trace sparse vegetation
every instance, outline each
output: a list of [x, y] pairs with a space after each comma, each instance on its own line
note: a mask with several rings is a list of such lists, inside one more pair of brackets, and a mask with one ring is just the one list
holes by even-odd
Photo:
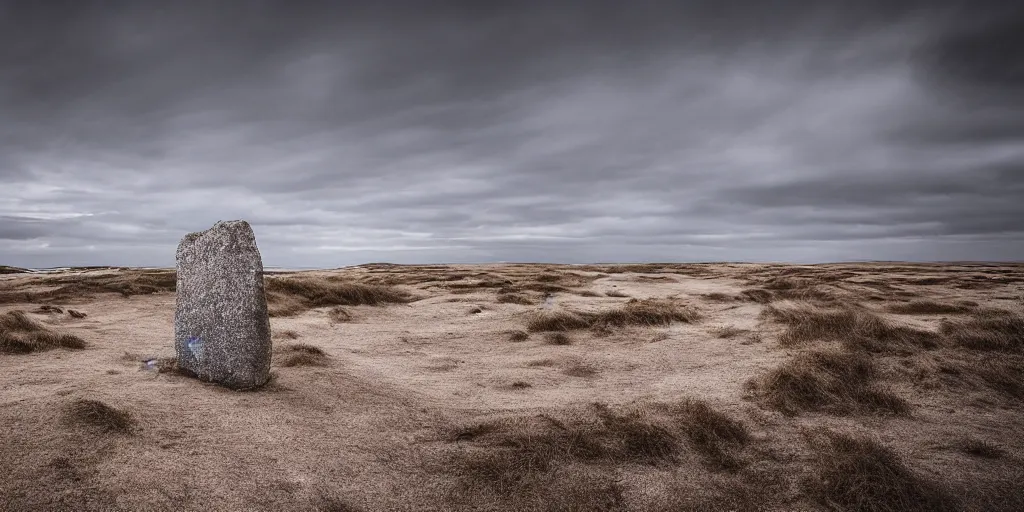
[[94, 429], [102, 432], [123, 434], [130, 433], [134, 424], [134, 420], [128, 412], [114, 408], [101, 401], [88, 399], [78, 399], [66, 405], [64, 411], [64, 418], [67, 423]]
[[714, 337], [721, 339], [729, 339], [751, 332], [747, 329], [743, 329], [732, 326], [724, 326], [726, 327], [714, 328], [709, 331]]
[[787, 414], [795, 414], [801, 411], [824, 411], [836, 414], [903, 414], [909, 411], [909, 403], [877, 384], [876, 380], [878, 372], [869, 355], [856, 352], [852, 353], [832, 351], [808, 351], [797, 355], [777, 368], [754, 379], [748, 383], [748, 388], [765, 404]]
[[164, 292], [173, 292], [176, 287], [176, 272], [172, 270], [121, 270], [113, 273], [69, 273], [35, 278], [31, 281], [31, 285], [44, 287], [44, 289], [24, 289], [24, 285], [7, 286], [0, 289], [0, 303], [35, 303], [66, 302], [91, 296], [102, 293], [116, 293], [126, 297]]
[[353, 317], [349, 311], [339, 306], [332, 308], [328, 313], [329, 320], [333, 323], [342, 323], [351, 322], [353, 319]]
[[323, 350], [318, 347], [306, 344], [290, 344], [275, 350], [275, 359], [278, 366], [285, 367], [308, 366], [326, 366], [329, 360]]
[[515, 293], [503, 293], [498, 295], [497, 299], [497, 303], [526, 305], [532, 305], [536, 303], [526, 295]]
[[584, 329], [596, 326], [622, 327], [627, 326], [654, 326], [667, 325], [675, 321], [691, 323], [700, 319], [700, 314], [694, 309], [669, 301], [654, 299], [637, 300], [633, 298], [622, 307], [595, 313], [566, 311], [544, 312], [535, 315], [528, 323], [528, 331], [562, 331]]
[[963, 438], [957, 444], [957, 448], [962, 452], [969, 455], [977, 457], [993, 459], [1000, 458], [1005, 454], [1004, 450], [994, 443], [985, 440], [974, 438]]
[[631, 297], [627, 294], [621, 291], [617, 290], [610, 290], [606, 292], [605, 291], [605, 296], [609, 297], [620, 298], [627, 298]]
[[930, 332], [895, 324], [865, 309], [850, 306], [825, 308], [806, 303], [788, 302], [766, 306], [762, 313], [766, 317], [781, 322], [789, 328], [779, 337], [780, 345], [791, 347], [813, 341], [840, 341], [847, 349], [856, 350], [862, 349], [874, 352], [885, 352], [938, 347], [938, 336]]
[[940, 486], [910, 470], [894, 451], [869, 438], [825, 431], [818, 435], [813, 444], [817, 450], [816, 468], [809, 476], [805, 484], [806, 492], [822, 505], [832, 509], [855, 511], [931, 511], [960, 510], [957, 501]]
[[76, 310], [72, 309], [68, 309], [67, 312], [72, 318], [79, 319], [84, 318], [88, 315], [86, 313]]
[[290, 277], [272, 277], [265, 280], [268, 303], [270, 308], [271, 316], [291, 316], [312, 308], [334, 306], [381, 305], [391, 303], [404, 303], [410, 300], [409, 294], [386, 285], [372, 285], [338, 280], [330, 278]]
[[514, 342], [519, 342], [526, 341], [529, 337], [529, 333], [524, 330], [514, 330], [509, 333], [508, 336], [509, 341]]
[[0, 315], [0, 353], [27, 353], [55, 348], [82, 349], [86, 346], [85, 342], [79, 337], [72, 334], [55, 331], [44, 325], [30, 318], [22, 311], [15, 310]]
[[544, 339], [547, 344], [554, 345], [569, 345], [573, 343], [572, 338], [563, 332], [548, 332], [544, 334]]
[[700, 452], [706, 463], [714, 468], [735, 470], [743, 465], [737, 456], [737, 452], [750, 441], [750, 434], [746, 425], [714, 409], [706, 401], [687, 399], [672, 409], [681, 422], [683, 431], [693, 448]]
[[1006, 311], [983, 311], [969, 319], [961, 321], [947, 321], [942, 323], [939, 330], [957, 346], [968, 349], [975, 350], [1020, 353], [1024, 352], [1024, 314]]
[[598, 369], [593, 365], [577, 359], [573, 359], [566, 363], [563, 368], [563, 373], [569, 376], [587, 378], [595, 376], [599, 373]]
[[973, 308], [963, 304], [953, 304], [943, 303], [927, 300], [916, 300], [905, 303], [893, 304], [886, 308], [889, 312], [898, 314], [917, 315], [954, 314], [965, 313], [970, 312]]

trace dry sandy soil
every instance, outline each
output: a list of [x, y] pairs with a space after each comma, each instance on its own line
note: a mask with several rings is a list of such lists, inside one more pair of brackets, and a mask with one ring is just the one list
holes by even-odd
[[[802, 266], [737, 264], [363, 266], [338, 270], [267, 275], [275, 347], [274, 380], [260, 389], [240, 392], [197, 381], [176, 370], [173, 360], [174, 271], [109, 268], [0, 276], [0, 510], [630, 510], [1024, 510], [1024, 265], [919, 265], [882, 263]], [[162, 358], [150, 368], [141, 361]]]

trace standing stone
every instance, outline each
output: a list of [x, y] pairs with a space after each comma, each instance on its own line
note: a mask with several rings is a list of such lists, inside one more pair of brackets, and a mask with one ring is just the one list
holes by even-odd
[[179, 367], [202, 380], [216, 383], [235, 389], [253, 388], [264, 384], [269, 378], [272, 346], [269, 319], [264, 291], [263, 266], [252, 229], [246, 221], [220, 221], [209, 230], [186, 235], [179, 244], [176, 255], [177, 273], [177, 298], [175, 320], [175, 348]]

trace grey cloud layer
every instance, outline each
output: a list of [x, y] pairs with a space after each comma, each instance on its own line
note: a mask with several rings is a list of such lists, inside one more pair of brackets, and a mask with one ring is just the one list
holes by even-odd
[[1024, 120], [1021, 8], [962, 2], [868, 2], [845, 7], [819, 2], [786, 2], [753, 7], [731, 2], [474, 2], [273, 2], [6, 2], [0, 6], [0, 262], [19, 265], [108, 264], [169, 264], [178, 237], [220, 219], [245, 218], [253, 223], [268, 265], [331, 266], [367, 261], [630, 260], [1019, 259], [1024, 245]]

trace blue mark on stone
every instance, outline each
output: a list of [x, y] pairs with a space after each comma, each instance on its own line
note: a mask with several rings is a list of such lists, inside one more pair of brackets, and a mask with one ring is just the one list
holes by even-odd
[[202, 359], [203, 344], [202, 339], [198, 336], [190, 336], [187, 342], [187, 347], [194, 357], [198, 360]]

